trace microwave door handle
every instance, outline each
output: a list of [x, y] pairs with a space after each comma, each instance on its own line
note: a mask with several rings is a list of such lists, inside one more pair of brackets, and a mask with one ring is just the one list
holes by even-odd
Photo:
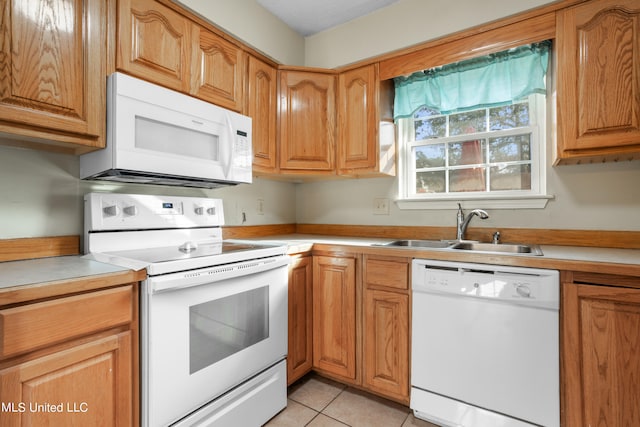
[[234, 146], [233, 148], [234, 142], [233, 127], [229, 113], [225, 111], [226, 130], [228, 131], [229, 141], [229, 145], [227, 148], [227, 156], [226, 160], [223, 164], [223, 169], [225, 178], [229, 179], [229, 176], [233, 160]]

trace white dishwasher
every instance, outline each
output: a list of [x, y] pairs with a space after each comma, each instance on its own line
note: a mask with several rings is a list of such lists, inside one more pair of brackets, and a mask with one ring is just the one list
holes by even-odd
[[416, 416], [442, 426], [461, 427], [515, 427], [534, 426], [557, 427], [560, 423], [559, 400], [559, 276], [558, 271], [415, 259], [412, 266], [412, 323], [411, 406]]

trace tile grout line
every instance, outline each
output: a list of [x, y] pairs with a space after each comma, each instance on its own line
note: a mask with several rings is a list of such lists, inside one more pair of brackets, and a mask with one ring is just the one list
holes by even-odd
[[342, 424], [346, 426], [351, 427], [351, 425], [346, 423], [341, 420], [337, 419], [326, 414], [324, 412], [344, 391], [348, 389], [348, 385], [347, 387], [342, 388], [338, 394], [328, 403], [324, 407], [319, 413]]

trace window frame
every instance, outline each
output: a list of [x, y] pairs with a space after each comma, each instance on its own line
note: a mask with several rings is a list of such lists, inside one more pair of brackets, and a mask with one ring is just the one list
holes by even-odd
[[525, 128], [516, 128], [507, 130], [478, 132], [480, 133], [433, 139], [446, 142], [467, 141], [477, 136], [481, 139], [488, 139], [494, 136], [531, 133], [531, 190], [502, 190], [489, 192], [428, 193], [420, 194], [415, 192], [415, 161], [412, 166], [412, 148], [423, 144], [414, 140], [414, 119], [400, 119], [397, 124], [398, 134], [398, 198], [396, 202], [400, 209], [452, 209], [457, 207], [457, 203], [475, 202], [469, 206], [478, 207], [480, 202], [484, 208], [501, 209], [544, 208], [551, 196], [546, 194], [547, 138], [546, 120], [548, 116], [547, 111], [548, 95], [529, 95], [530, 125]]

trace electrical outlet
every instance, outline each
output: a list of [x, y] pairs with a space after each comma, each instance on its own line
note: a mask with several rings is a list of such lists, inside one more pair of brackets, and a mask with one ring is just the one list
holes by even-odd
[[375, 198], [373, 202], [373, 214], [376, 215], [389, 215], [389, 199], [385, 198]]
[[264, 199], [258, 199], [257, 202], [256, 211], [257, 215], [264, 215]]

